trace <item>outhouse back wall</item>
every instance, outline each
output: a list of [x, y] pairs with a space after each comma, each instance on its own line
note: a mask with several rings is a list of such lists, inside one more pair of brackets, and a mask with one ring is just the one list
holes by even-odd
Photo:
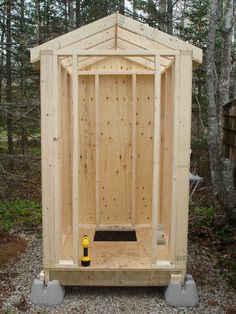
[[[135, 159], [135, 224], [151, 224], [152, 177], [153, 135], [153, 115], [154, 79], [153, 75], [137, 75], [136, 82], [136, 121], [132, 122], [132, 75], [99, 75], [99, 162], [99, 190], [100, 224], [132, 224], [132, 141], [133, 123], [135, 123], [136, 135], [135, 144], [136, 148]], [[80, 75], [78, 88], [79, 98], [79, 156], [80, 160], [79, 179], [79, 208], [79, 224], [96, 224], [96, 135], [95, 90], [95, 75]], [[71, 137], [72, 133], [71, 110], [71, 83], [70, 76], [63, 67], [61, 67], [60, 112], [61, 121], [60, 136], [60, 171], [62, 180], [60, 198], [61, 225], [63, 233], [72, 226], [71, 192], [72, 173], [71, 162]], [[161, 196], [160, 211], [160, 220], [165, 221], [166, 226], [170, 224], [168, 222], [171, 197], [171, 177], [172, 143], [172, 67], [162, 75], [161, 112], [161, 177], [160, 192]]]

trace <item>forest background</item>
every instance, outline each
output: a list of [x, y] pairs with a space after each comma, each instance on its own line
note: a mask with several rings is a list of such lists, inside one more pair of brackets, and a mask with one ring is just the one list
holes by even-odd
[[230, 284], [235, 285], [235, 276], [236, 268], [233, 262], [236, 254], [235, 244], [236, 194], [234, 186], [235, 164], [223, 156], [222, 134], [223, 130], [223, 106], [236, 97], [236, 29], [235, 0], [229, 0], [115, 0], [64, 0], [59, 1], [47, 0], [0, 0], [0, 229], [9, 231], [20, 225], [32, 228], [41, 224], [40, 128], [40, 97], [39, 70], [30, 64], [30, 56], [29, 49], [72, 30], [87, 24], [117, 11], [169, 34], [176, 36], [198, 47], [203, 49], [203, 63], [194, 72], [193, 81], [192, 128], [192, 141], [191, 172], [200, 176], [203, 180], [195, 191], [190, 200], [190, 236], [205, 245], [214, 245], [219, 255], [217, 266], [229, 280]]

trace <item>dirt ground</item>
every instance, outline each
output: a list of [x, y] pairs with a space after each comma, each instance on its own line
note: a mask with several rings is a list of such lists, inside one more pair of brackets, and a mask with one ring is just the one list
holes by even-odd
[[41, 201], [41, 161], [39, 157], [34, 157], [14, 156], [10, 158], [6, 155], [0, 155], [0, 202], [9, 202], [18, 199], [25, 199]]
[[9, 263], [13, 259], [17, 259], [21, 253], [25, 251], [26, 247], [26, 241], [14, 235], [12, 235], [5, 231], [0, 230], [0, 264], [2, 268], [4, 265]]

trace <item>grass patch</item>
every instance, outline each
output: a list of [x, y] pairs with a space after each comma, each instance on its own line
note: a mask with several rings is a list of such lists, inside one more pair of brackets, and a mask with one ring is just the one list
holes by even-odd
[[7, 307], [6, 314], [15, 314], [16, 313], [13, 307], [8, 305]]
[[[41, 152], [40, 153], [40, 148], [41, 134], [39, 129], [33, 130], [28, 129], [27, 138], [27, 140], [25, 144], [25, 154], [28, 155], [30, 154], [34, 156], [40, 156]], [[3, 154], [8, 154], [8, 140], [7, 133], [4, 129], [3, 131], [0, 131], [0, 153]], [[13, 132], [13, 146], [14, 154], [22, 154], [21, 143], [21, 136], [18, 132]], [[1, 125], [0, 128], [1, 130]]]
[[206, 207], [194, 206], [191, 208], [191, 212], [194, 214], [198, 214], [202, 216], [204, 219], [204, 217], [209, 218], [213, 218], [214, 214], [214, 208], [212, 207]]
[[40, 145], [38, 146], [29, 146], [28, 149], [28, 153], [33, 156], [38, 157], [42, 156], [41, 155], [41, 149]]
[[42, 219], [42, 214], [41, 205], [38, 201], [24, 200], [20, 200], [12, 202], [0, 204], [0, 229], [8, 231], [12, 229], [20, 228], [27, 229], [34, 229], [40, 226]]

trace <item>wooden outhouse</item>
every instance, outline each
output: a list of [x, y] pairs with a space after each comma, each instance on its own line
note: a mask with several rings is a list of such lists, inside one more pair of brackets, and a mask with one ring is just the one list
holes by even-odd
[[[125, 16], [116, 13], [31, 49], [31, 63], [40, 64], [41, 86], [42, 178], [43, 228], [43, 266], [46, 285], [49, 280], [56, 279], [63, 285], [148, 286], [167, 286], [170, 280], [182, 282], [186, 271], [188, 219], [190, 146], [192, 79], [192, 67], [202, 62], [202, 51], [198, 48]], [[91, 264], [87, 267], [81, 266], [81, 258], [83, 254], [82, 239], [84, 235], [88, 235], [90, 242], [88, 252], [91, 258]]]

